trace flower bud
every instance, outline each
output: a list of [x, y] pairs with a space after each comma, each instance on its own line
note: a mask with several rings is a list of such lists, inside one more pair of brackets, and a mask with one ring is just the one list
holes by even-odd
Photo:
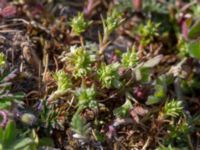
[[32, 126], [33, 125], [36, 123], [37, 119], [38, 118], [34, 117], [36, 116], [30, 113], [25, 113], [21, 116], [21, 120], [24, 124]]

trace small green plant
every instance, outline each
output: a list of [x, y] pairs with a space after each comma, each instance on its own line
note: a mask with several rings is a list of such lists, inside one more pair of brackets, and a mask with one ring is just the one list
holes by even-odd
[[138, 33], [141, 37], [141, 44], [145, 46], [152, 42], [154, 38], [155, 37], [159, 35], [158, 30], [158, 29], [160, 25], [160, 23], [155, 23], [150, 20], [148, 20], [146, 24], [147, 25], [140, 25], [138, 29]]
[[18, 134], [18, 130], [16, 128], [14, 121], [9, 121], [5, 129], [1, 128], [0, 129], [0, 149], [3, 150], [23, 150], [21, 149], [26, 150], [31, 149], [31, 148], [34, 144], [34, 140], [32, 138], [28, 137], [21, 136], [21, 134]]
[[164, 116], [169, 117], [178, 117], [183, 111], [183, 106], [182, 101], [174, 100], [174, 99], [171, 101], [167, 101], [164, 106], [163, 111]]
[[122, 54], [122, 58], [121, 62], [122, 60], [122, 65], [125, 67], [135, 67], [133, 66], [137, 65], [138, 61], [136, 50], [134, 46], [133, 46], [131, 51], [129, 50], [125, 53]]
[[125, 103], [121, 106], [115, 109], [114, 110], [113, 112], [116, 117], [121, 118], [127, 117], [131, 108], [133, 107], [131, 101], [127, 99], [126, 99]]
[[62, 128], [63, 128], [62, 124], [62, 120], [59, 120], [58, 118], [60, 115], [60, 111], [57, 109], [56, 109], [55, 105], [49, 105], [48, 101], [43, 100], [43, 101], [40, 102], [42, 107], [43, 108], [39, 108], [40, 113], [38, 119], [39, 117], [38, 122], [40, 122], [41, 126], [42, 126], [48, 129], [52, 129], [57, 127]]
[[123, 22], [122, 15], [122, 13], [118, 12], [120, 11], [116, 9], [112, 9], [107, 15], [106, 19], [103, 19], [102, 17], [103, 29], [103, 39], [100, 34], [99, 39], [100, 44], [99, 48], [100, 46], [99, 54], [102, 55], [105, 49], [105, 48], [109, 43], [109, 37], [112, 32]]
[[98, 73], [99, 79], [101, 82], [103, 87], [106, 88], [112, 88], [110, 87], [118, 88], [122, 85], [121, 84], [118, 72], [119, 63], [115, 63], [107, 65], [103, 63], [102, 65], [101, 63], [101, 65], [97, 73]]
[[190, 130], [190, 127], [188, 123], [184, 121], [179, 124], [172, 125], [170, 129], [169, 134], [168, 140], [169, 142], [173, 142], [174, 141], [183, 143], [184, 141], [186, 142], [187, 137], [186, 137]]
[[146, 104], [149, 105], [156, 104], [165, 99], [166, 97], [167, 87], [171, 82], [171, 77], [163, 76], [162, 76], [158, 79], [157, 80], [155, 86], [155, 90], [154, 94], [149, 96], [147, 101]]
[[83, 47], [78, 47], [74, 46], [76, 47], [71, 47], [71, 52], [67, 54], [68, 55], [64, 58], [67, 62], [67, 66], [72, 70], [72, 73], [75, 78], [81, 77], [81, 78], [86, 76], [91, 69], [92, 65], [92, 63], [95, 59], [94, 55], [89, 54]]
[[76, 105], [80, 108], [78, 109], [83, 109], [87, 107], [94, 109], [97, 109], [98, 105], [97, 101], [95, 99], [96, 92], [95, 91], [94, 86], [90, 87], [92, 88], [88, 88], [82, 87], [77, 89], [75, 94], [76, 94], [78, 100], [78, 104]]
[[50, 95], [49, 100], [54, 100], [58, 98], [67, 92], [71, 86], [71, 81], [69, 77], [67, 75], [63, 70], [59, 70], [61, 71], [57, 71], [54, 76], [55, 79], [57, 84], [57, 90], [53, 93]]
[[107, 14], [107, 18], [106, 19], [102, 19], [103, 24], [104, 34], [109, 36], [119, 25], [122, 21], [122, 14], [118, 11], [116, 10], [118, 9], [114, 9], [112, 10]]
[[76, 134], [75, 133], [74, 137], [80, 139], [84, 139], [88, 137], [89, 129], [89, 125], [85, 123], [87, 122], [79, 115], [80, 114], [75, 113], [72, 119], [71, 124], [72, 129]]
[[76, 35], [80, 35], [81, 33], [85, 32], [85, 31], [89, 26], [91, 23], [92, 22], [90, 22], [86, 20], [85, 21], [84, 14], [79, 12], [78, 15], [73, 18], [70, 23], [71, 29], [72, 27], [72, 32], [76, 34]]

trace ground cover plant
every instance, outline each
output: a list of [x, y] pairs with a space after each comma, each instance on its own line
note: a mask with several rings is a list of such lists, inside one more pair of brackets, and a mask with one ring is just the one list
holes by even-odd
[[200, 149], [200, 66], [200, 2], [196, 0], [85, 0], [32, 0], [0, 0], [0, 150], [27, 150], [46, 149], [77, 150], [82, 149], [113, 150], [196, 150]]

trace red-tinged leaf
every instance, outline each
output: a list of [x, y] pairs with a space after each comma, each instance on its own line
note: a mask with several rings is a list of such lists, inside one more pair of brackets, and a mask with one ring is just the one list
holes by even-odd
[[138, 106], [135, 107], [135, 108], [130, 111], [130, 115], [135, 122], [138, 123], [139, 123], [139, 116], [144, 116], [147, 112], [148, 114], [148, 110], [143, 108], [144, 107]]
[[143, 108], [144, 107], [138, 106], [134, 108], [134, 110], [138, 115], [143, 116], [147, 113], [148, 113], [148, 110]]
[[1, 15], [5, 18], [10, 18], [15, 16], [17, 11], [15, 6], [9, 5], [4, 8], [3, 9], [1, 12]]
[[139, 118], [138, 114], [134, 111], [134, 109], [130, 111], [130, 116], [132, 117], [133, 121], [136, 121], [134, 122], [139, 123]]
[[187, 40], [188, 38], [188, 34], [189, 30], [187, 25], [186, 20], [184, 20], [181, 25], [181, 28], [184, 39]]

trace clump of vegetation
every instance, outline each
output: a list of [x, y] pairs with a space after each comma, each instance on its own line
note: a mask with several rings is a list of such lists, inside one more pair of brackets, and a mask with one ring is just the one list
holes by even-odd
[[4, 0], [0, 6], [0, 16], [1, 20], [0, 33], [0, 149], [11, 150], [31, 149], [30, 150], [55, 148], [62, 149], [114, 149], [150, 149], [163, 150], [194, 149], [199, 146], [198, 134], [200, 123], [199, 98], [200, 70], [199, 72], [200, 46], [199, 42], [200, 32], [198, 14], [199, 10], [198, 1], [171, 1], [113, 0], [97, 1], [89, 0], [82, 3], [75, 1], [37, 1], [9, 1]]
[[77, 16], [76, 16], [71, 20], [70, 25], [72, 29], [72, 32], [76, 34], [76, 35], [80, 35], [81, 33], [85, 32], [85, 31], [89, 26], [91, 23], [92, 22], [90, 22], [86, 20], [85, 21], [84, 14], [82, 13], [78, 13]]

